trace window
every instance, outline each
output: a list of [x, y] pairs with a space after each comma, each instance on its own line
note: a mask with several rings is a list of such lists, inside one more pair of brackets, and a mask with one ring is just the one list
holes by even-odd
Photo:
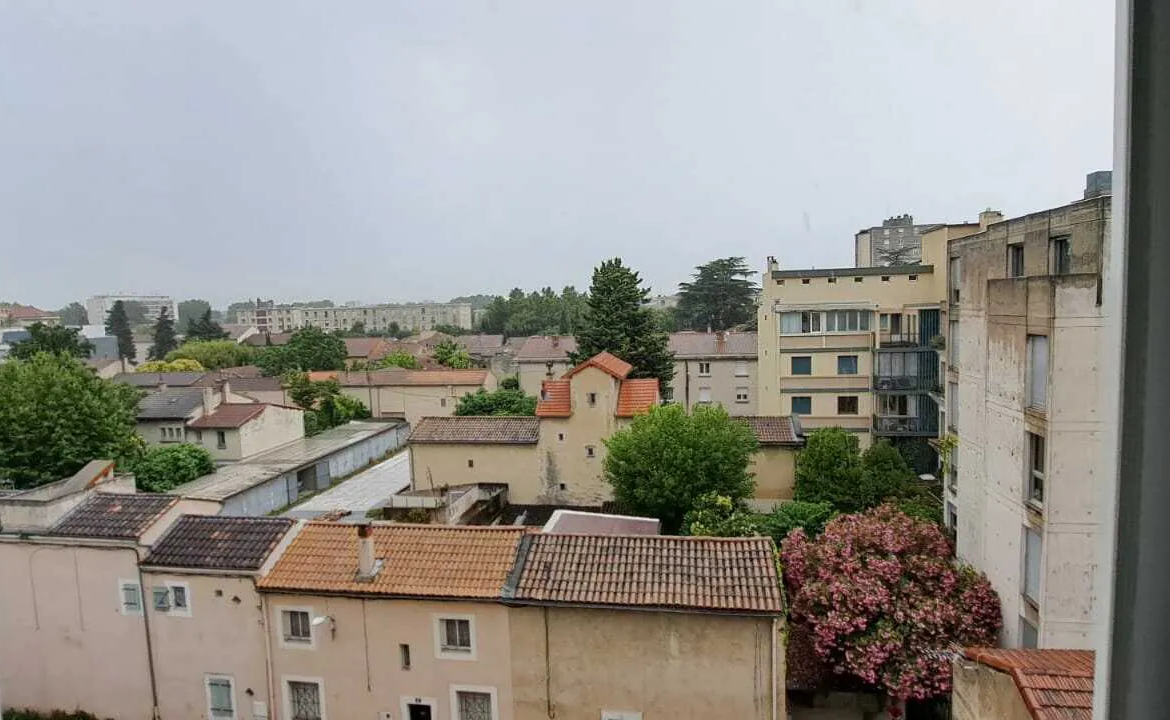
[[947, 388], [947, 416], [950, 428], [954, 429], [959, 427], [959, 392], [957, 383], [948, 383]]
[[950, 259], [949, 277], [950, 291], [950, 301], [954, 304], [958, 304], [960, 300], [961, 272], [961, 259], [957, 257]]
[[160, 428], [160, 436], [161, 441], [165, 441], [169, 439], [169, 428]]
[[1045, 437], [1031, 433], [1026, 433], [1028, 445], [1029, 463], [1029, 471], [1026, 488], [1026, 500], [1037, 503], [1043, 503], [1044, 497], [1045, 463]]
[[662, 391], [662, 399], [663, 403], [671, 403], [674, 399], [674, 388], [671, 386], [665, 386]]
[[226, 449], [226, 435], [225, 431], [220, 430], [216, 431], [217, 445], [217, 449]]
[[596, 405], [597, 398], [597, 394], [595, 392], [587, 393], [587, 404], [591, 407]]
[[202, 444], [203, 439], [201, 430], [196, 430], [194, 432], [195, 444]]
[[889, 282], [890, 280], [890, 276], [881, 276], [881, 281], [884, 282]]
[[399, 644], [401, 668], [404, 670], [410, 670], [411, 666], [411, 652], [409, 644]]
[[834, 284], [838, 281], [836, 277], [830, 277], [826, 279], [829, 284]]
[[837, 373], [840, 375], [856, 375], [858, 372], [858, 355], [842, 355], [837, 357]]
[[835, 311], [826, 311], [825, 316], [825, 328], [827, 332], [847, 332], [868, 331], [870, 327], [870, 317], [872, 313], [868, 311], [850, 310], [839, 310]]
[[749, 389], [746, 387], [737, 387], [736, 392], [735, 401], [738, 403], [747, 403], [749, 400]]
[[802, 312], [785, 312], [779, 314], [781, 334], [805, 334], [821, 332], [821, 312], [816, 312], [806, 311]]
[[440, 398], [440, 406], [443, 408], [447, 407], [447, 399], [445, 398]]
[[126, 615], [140, 614], [143, 609], [143, 604], [141, 588], [138, 582], [131, 580], [119, 580], [119, 593], [121, 614]]
[[907, 395], [890, 395], [882, 394], [878, 395], [879, 409], [878, 414], [882, 416], [898, 416], [905, 417], [910, 415], [909, 410], [909, 403]]
[[586, 458], [595, 458], [595, 446], [585, 446], [585, 454]]
[[793, 356], [791, 359], [791, 375], [811, 375], [811, 356]]
[[711, 387], [700, 387], [698, 390], [698, 403], [703, 404], [711, 404]]
[[1024, 578], [1022, 591], [1024, 596], [1034, 604], [1038, 604], [1040, 593], [1042, 542], [1042, 537], [1039, 530], [1026, 526], [1024, 530]]
[[314, 680], [290, 680], [285, 683], [286, 694], [285, 703], [288, 715], [288, 720], [323, 720], [324, 716], [322, 704], [322, 682]]
[[1062, 275], [1071, 273], [1071, 251], [1069, 237], [1065, 236], [1050, 239], [1051, 269], [1051, 275]]
[[1014, 244], [1007, 247], [1007, 269], [1008, 277], [1013, 278], [1024, 277], [1024, 248], [1023, 244]]
[[563, 442], [565, 438], [565, 434], [563, 432], [559, 432], [557, 438], [559, 442]]
[[859, 404], [857, 396], [838, 396], [837, 401], [837, 415], [857, 415], [859, 412]]
[[749, 373], [748, 372], [748, 364], [746, 360], [737, 360], [735, 366], [735, 377], [747, 377]]
[[908, 280], [912, 282], [914, 282], [918, 280], [918, 275], [914, 274], [912, 274], [908, 276]]
[[810, 284], [811, 280], [808, 278], [802, 278], [801, 281], [804, 285]]
[[711, 373], [711, 366], [710, 362], [698, 362], [698, 372], [700, 376], [709, 376]]
[[796, 415], [811, 415], [811, 396], [793, 396], [791, 399], [791, 414]]
[[437, 640], [436, 656], [441, 658], [474, 659], [474, 625], [472, 616], [436, 616], [435, 620], [436, 624]]
[[497, 716], [497, 704], [495, 688], [485, 687], [451, 686], [453, 714], [452, 720], [494, 720]]
[[643, 713], [634, 711], [623, 711], [603, 710], [601, 713], [601, 720], [643, 720]]
[[281, 610], [283, 637], [284, 643], [295, 644], [311, 644], [312, 640], [311, 623], [311, 613], [306, 610]]
[[472, 459], [468, 459], [467, 462], [467, 467], [470, 468], [474, 468], [474, 460]]
[[957, 509], [954, 503], [948, 502], [946, 503], [947, 513], [946, 520], [947, 526], [953, 533], [957, 528]]
[[225, 676], [206, 676], [206, 687], [209, 715], [210, 720], [227, 720], [235, 718], [233, 679]]
[[1028, 385], [1028, 407], [1042, 411], [1046, 409], [1046, 401], [1048, 366], [1048, 337], [1040, 335], [1028, 335], [1027, 339]]
[[862, 283], [863, 281], [863, 277], [859, 276], [855, 277], [854, 278], [854, 282], [857, 283]]
[[1036, 626], [1025, 617], [1020, 617], [1020, 647], [1027, 649], [1034, 649], [1039, 647], [1038, 642], [1038, 630]]

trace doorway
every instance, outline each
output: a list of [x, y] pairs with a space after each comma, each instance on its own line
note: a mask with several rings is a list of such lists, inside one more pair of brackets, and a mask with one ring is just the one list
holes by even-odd
[[407, 703], [407, 712], [405, 720], [432, 720], [432, 709], [430, 705], [426, 704]]

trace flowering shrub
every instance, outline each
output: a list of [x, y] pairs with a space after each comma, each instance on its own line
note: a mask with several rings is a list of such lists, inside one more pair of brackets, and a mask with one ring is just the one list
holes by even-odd
[[889, 504], [862, 513], [842, 516], [829, 522], [820, 536], [811, 541], [802, 529], [794, 530], [782, 543], [781, 552], [794, 625], [806, 624], [814, 653], [836, 673], [851, 675], [899, 700], [930, 698], [951, 691], [951, 651], [961, 646], [994, 644], [1001, 622], [999, 599], [982, 573], [952, 564], [949, 543], [937, 525], [908, 516]]

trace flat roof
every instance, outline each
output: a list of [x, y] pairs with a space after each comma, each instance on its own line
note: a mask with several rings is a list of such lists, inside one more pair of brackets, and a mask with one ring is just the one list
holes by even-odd
[[221, 467], [215, 472], [174, 488], [168, 493], [194, 499], [223, 501], [279, 476], [312, 464], [323, 458], [368, 439], [394, 430], [404, 423], [396, 422], [352, 421], [345, 425], [329, 429], [313, 437], [303, 438], [273, 450]]
[[926, 274], [933, 273], [934, 266], [918, 264], [912, 265], [881, 267], [863, 267], [841, 268], [781, 270], [775, 270], [771, 272], [771, 279], [777, 279], [816, 277], [843, 277], [897, 275]]

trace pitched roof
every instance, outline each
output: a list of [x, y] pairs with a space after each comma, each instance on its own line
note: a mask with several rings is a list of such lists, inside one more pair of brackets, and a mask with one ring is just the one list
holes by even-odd
[[154, 544], [143, 564], [148, 566], [199, 569], [254, 571], [260, 568], [270, 553], [293, 525], [294, 521], [288, 518], [210, 516], [185, 515], [178, 519], [158, 542]]
[[568, 353], [577, 351], [577, 343], [575, 338], [571, 336], [533, 336], [528, 338], [521, 347], [516, 357], [518, 362], [533, 361], [568, 361]]
[[424, 417], [416, 425], [408, 440], [411, 444], [536, 444], [539, 438], [539, 418], [526, 416], [452, 416], [448, 417]]
[[222, 403], [212, 413], [204, 415], [188, 423], [188, 427], [199, 429], [204, 428], [238, 428], [260, 415], [270, 406], [265, 403]]
[[563, 378], [570, 378], [588, 367], [595, 367], [620, 380], [626, 378], [632, 370], [633, 366], [608, 352], [603, 351], [581, 363], [564, 374]]
[[803, 444], [799, 422], [794, 420], [791, 416], [742, 416], [737, 419], [748, 424], [761, 445], [788, 445], [799, 446]]
[[262, 346], [271, 345], [275, 346], [287, 344], [291, 338], [292, 332], [276, 333], [267, 333], [261, 332], [245, 339], [244, 343], [254, 346]]
[[281, 391], [284, 387], [280, 377], [234, 377], [228, 379], [231, 392]]
[[1091, 720], [1094, 684], [1094, 651], [1084, 650], [1035, 649], [1017, 650], [986, 648], [970, 648], [964, 652], [968, 658], [1009, 674], [1015, 682], [1025, 704], [1034, 720]]
[[382, 568], [372, 580], [358, 580], [358, 535], [355, 526], [324, 522], [309, 522], [300, 531], [270, 572], [258, 582], [259, 589], [328, 593], [354, 593], [412, 597], [428, 597], [497, 599], [513, 565], [519, 540], [528, 531], [522, 527], [484, 527], [393, 524], [375, 524], [371, 527], [376, 557], [382, 560]]
[[129, 494], [99, 493], [93, 495], [63, 518], [48, 533], [52, 535], [112, 539], [137, 539], [165, 512], [180, 499], [174, 495], [141, 493]]
[[678, 358], [698, 358], [726, 356], [731, 357], [756, 357], [758, 353], [758, 336], [756, 332], [704, 332], [684, 331], [669, 334], [669, 349]]
[[58, 317], [55, 313], [44, 311], [32, 306], [26, 306], [15, 304], [7, 308], [5, 312], [12, 320], [27, 320]]
[[619, 392], [617, 407], [615, 413], [616, 417], [632, 417], [639, 414], [647, 413], [659, 400], [658, 385], [658, 379], [627, 379], [622, 381]]
[[376, 337], [364, 337], [362, 338], [345, 338], [343, 341], [346, 347], [347, 357], [357, 357], [371, 359], [377, 359], [385, 355], [384, 347], [386, 343], [384, 339]]
[[782, 614], [783, 606], [773, 544], [769, 538], [717, 538], [649, 536], [608, 536], [536, 534], [523, 539], [516, 567], [504, 592], [505, 598], [540, 603], [706, 610], [733, 613]]
[[213, 387], [227, 380], [231, 383], [232, 387], [236, 387], [238, 382], [245, 380], [281, 381], [279, 377], [264, 377], [260, 368], [256, 366], [246, 365], [220, 369], [207, 372], [192, 385]]
[[571, 397], [571, 381], [565, 379], [543, 381], [541, 394], [537, 404], [536, 413], [537, 417], [568, 417], [572, 416]]
[[476, 334], [474, 335], [464, 335], [455, 337], [453, 341], [464, 348], [471, 354], [493, 354], [501, 350], [504, 345], [504, 335], [482, 334]]
[[341, 386], [483, 386], [489, 371], [485, 369], [408, 370], [399, 368], [383, 369], [385, 370], [334, 373]]
[[189, 388], [169, 388], [148, 394], [139, 401], [137, 418], [141, 420], [186, 419], [203, 403], [203, 388]]
[[114, 376], [113, 381], [140, 387], [156, 387], [164, 384], [170, 387], [185, 387], [198, 385], [207, 373], [203, 372], [187, 372], [137, 373], [120, 373]]

